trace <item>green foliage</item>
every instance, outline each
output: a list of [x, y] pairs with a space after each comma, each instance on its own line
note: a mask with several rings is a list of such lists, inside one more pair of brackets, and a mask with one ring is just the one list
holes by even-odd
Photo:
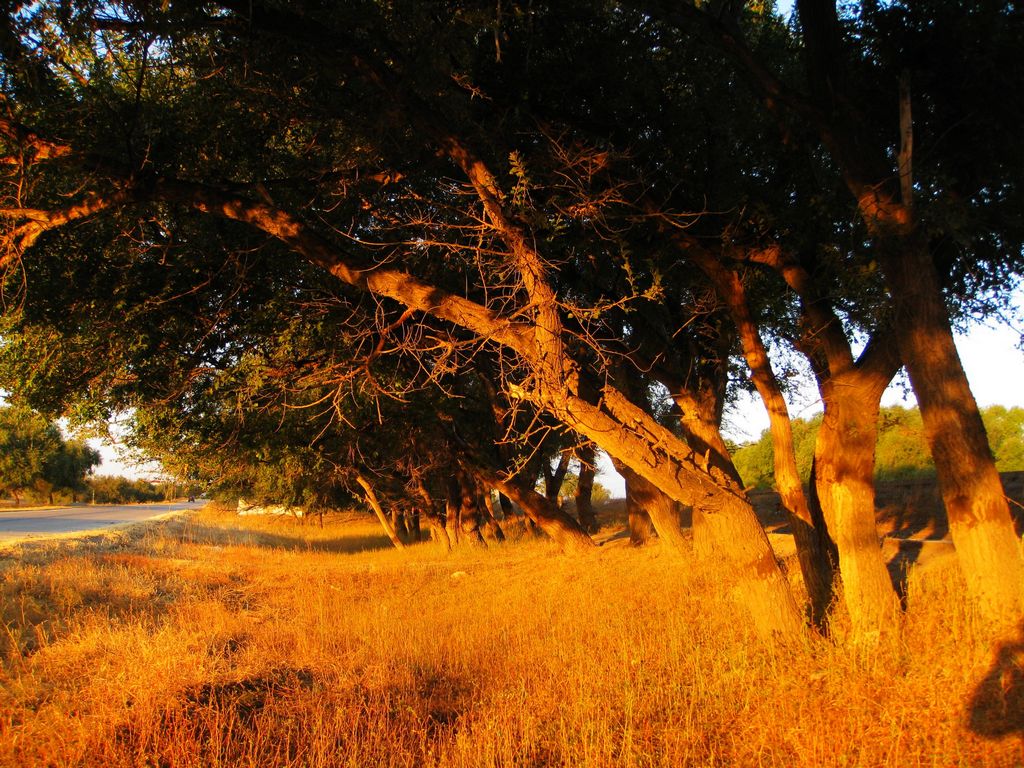
[[[877, 480], [886, 481], [934, 475], [935, 469], [929, 451], [919, 410], [899, 407], [881, 408], [875, 458], [875, 476]], [[1001, 472], [1024, 471], [1024, 408], [1017, 407], [991, 406], [981, 411], [997, 467]], [[740, 447], [734, 454], [734, 461], [747, 488], [771, 489], [774, 483], [773, 452], [769, 430], [765, 430], [757, 441]], [[816, 434], [822, 418], [818, 416], [811, 420], [793, 420], [793, 427], [798, 469], [804, 481], [808, 482]]]
[[85, 491], [90, 501], [100, 504], [124, 504], [163, 501], [166, 497], [164, 490], [148, 481], [139, 479], [133, 480], [120, 476], [99, 475], [88, 479]]
[[[138, 445], [158, 455], [183, 479], [206, 478], [258, 498], [315, 507], [345, 495], [350, 468], [362, 464], [398, 492], [411, 456], [435, 469], [452, 459], [452, 423], [472, 450], [492, 453], [495, 436], [475, 429], [480, 398], [459, 375], [491, 349], [485, 337], [427, 318], [404, 319], [398, 302], [338, 284], [323, 269], [333, 261], [366, 276], [377, 265], [394, 266], [511, 320], [531, 317], [509, 248], [482, 223], [480, 200], [466, 194], [464, 174], [438, 148], [453, 139], [470, 143], [490, 169], [497, 192], [546, 262], [577, 362], [591, 381], [615, 380], [614, 365], [636, 352], [635, 385], [660, 377], [667, 387], [724, 385], [737, 347], [712, 290], [659, 227], [688, 232], [714, 248], [778, 246], [804, 263], [853, 334], [874, 330], [890, 309], [865, 233], [850, 223], [850, 201], [833, 163], [803, 125], [776, 124], [729, 62], [689, 31], [662, 24], [635, 3], [504, 3], [384, 3], [61, 3], [50, 1], [9, 6], [0, 75], [5, 115], [74, 149], [59, 158], [22, 144], [17, 130], [1, 136], [9, 223], [123, 189], [128, 200], [44, 233], [23, 254], [12, 238], [4, 254], [4, 312], [0, 324], [0, 382], [50, 415], [72, 411], [87, 419], [136, 408]], [[870, 4], [843, 17], [853, 90], [884, 147], [896, 138], [894, 86], [901, 68], [913, 70], [918, 211], [960, 306], [1005, 287], [1022, 254], [1019, 101], [998, 95], [1020, 91], [1019, 20], [996, 3], [973, 9], [933, 2]], [[745, 12], [733, 18], [756, 60], [802, 90], [799, 33], [769, 13]], [[775, 275], [749, 262], [742, 275], [761, 333], [787, 344], [801, 332], [792, 292]], [[914, 425], [897, 419], [879, 443], [879, 471], [908, 474], [922, 469], [921, 454], [902, 438]], [[11, 489], [71, 481], [78, 460], [68, 456], [45, 472], [34, 458], [0, 469]], [[260, 205], [292, 215], [317, 244], [315, 258], [282, 228], [258, 230], [243, 223]], [[763, 440], [736, 453], [742, 474], [754, 486], [771, 483], [771, 445]], [[798, 467], [806, 478], [813, 452], [813, 423], [795, 422]], [[495, 386], [528, 378], [511, 353], [486, 372]], [[201, 200], [213, 193], [238, 196], [247, 213], [229, 221]], [[1005, 457], [1021, 455], [1012, 429], [997, 440]], [[456, 401], [411, 392], [429, 384]], [[636, 202], [643, 196], [665, 214], [665, 222]], [[675, 412], [655, 414], [670, 425]]]
[[[751, 488], [767, 489], [774, 487], [774, 452], [771, 439], [770, 431], [766, 429], [757, 441], [739, 447], [733, 455], [734, 463], [746, 487]], [[798, 473], [805, 483], [809, 480], [814, 454], [814, 444], [818, 429], [821, 423], [821, 415], [808, 420], [795, 419], [791, 422]]]
[[100, 456], [95, 450], [79, 441], [65, 442], [58, 427], [33, 410], [17, 406], [0, 406], [0, 491], [11, 494], [19, 504], [22, 495], [26, 493], [41, 501], [51, 500], [54, 492], [60, 490], [75, 492], [82, 489], [85, 476], [100, 462]]

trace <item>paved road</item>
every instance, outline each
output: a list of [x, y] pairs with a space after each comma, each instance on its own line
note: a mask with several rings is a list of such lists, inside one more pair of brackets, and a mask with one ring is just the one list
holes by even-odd
[[0, 512], [0, 545], [20, 540], [48, 538], [64, 534], [102, 530], [121, 525], [153, 519], [173, 512], [201, 508], [206, 501], [128, 505], [81, 505], [35, 509], [7, 509]]

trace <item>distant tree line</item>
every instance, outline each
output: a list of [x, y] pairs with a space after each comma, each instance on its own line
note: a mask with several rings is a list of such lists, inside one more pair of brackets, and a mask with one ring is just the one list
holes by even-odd
[[199, 495], [199, 486], [166, 482], [155, 483], [144, 479], [131, 479], [121, 476], [98, 475], [86, 478], [85, 484], [86, 488], [85, 500], [99, 504], [123, 504], [167, 501], [173, 499]]
[[[877, 482], [934, 477], [936, 470], [930, 453], [920, 411], [896, 406], [882, 408], [879, 413], [874, 475]], [[1016, 407], [990, 406], [981, 412], [997, 468], [1001, 472], [1024, 471], [1024, 408]], [[734, 462], [747, 488], [775, 489], [773, 446], [770, 431], [766, 429], [758, 440], [741, 446], [734, 452]], [[797, 467], [801, 478], [805, 483], [810, 480], [816, 439], [823, 417], [818, 415], [810, 419], [793, 419], [793, 433]]]

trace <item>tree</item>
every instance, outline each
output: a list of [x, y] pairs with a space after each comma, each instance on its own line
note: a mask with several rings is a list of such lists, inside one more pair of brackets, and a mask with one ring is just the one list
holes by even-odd
[[[510, 155], [511, 138], [496, 152], [480, 142], [463, 93], [448, 87], [436, 92], [438, 62], [421, 48], [396, 45], [383, 26], [367, 28], [377, 51], [345, 31], [344, 18], [259, 5], [228, 6], [226, 18], [162, 16], [138, 7], [124, 16], [83, 13], [60, 23], [70, 41], [87, 40], [97, 27], [121, 41], [113, 68], [98, 60], [86, 80], [70, 87], [89, 97], [102, 84], [119, 101], [149, 148], [144, 163], [157, 173], [133, 167], [142, 156], [132, 146], [98, 164], [78, 160], [90, 153], [90, 135], [57, 142], [38, 132], [47, 122], [40, 114], [33, 127], [8, 119], [4, 134], [28, 162], [18, 166], [34, 178], [48, 167], [81, 175], [88, 189], [70, 209], [59, 212], [42, 187], [33, 214], [13, 213], [9, 256], [25, 265], [59, 265], [69, 237], [95, 237], [108, 255], [148, 269], [130, 275], [133, 280], [161, 278], [160, 289], [175, 297], [157, 265], [171, 256], [193, 263], [214, 283], [222, 273], [192, 243], [222, 242], [239, 255], [244, 241], [266, 253], [281, 252], [277, 243], [352, 287], [456, 326], [518, 361], [508, 372], [526, 372], [526, 380], [502, 380], [510, 395], [549, 414], [612, 453], [679, 501], [702, 505], [724, 561], [723, 576], [735, 581], [761, 632], [796, 633], [802, 623], [763, 532], [740, 488], [719, 486], [689, 447], [601, 379], [584, 339], [571, 343], [549, 265], [536, 247], [557, 233], [520, 220], [509, 202], [517, 193], [503, 189], [494, 161]], [[232, 90], [234, 99], [214, 112], [222, 121], [254, 121], [246, 133], [271, 138], [237, 170], [227, 188], [217, 182], [239, 148], [228, 141], [231, 132], [219, 130], [208, 152], [196, 154], [178, 128], [184, 109], [202, 121], [209, 91]], [[178, 365], [225, 349], [211, 342], [177, 356], [161, 354], [163, 331], [149, 322], [142, 345], [103, 348], [148, 375], [133, 377], [130, 389], [143, 392], [182, 378]], [[304, 82], [301, 111], [289, 110], [291, 99], [251, 100], [244, 80], [252, 33], [261, 36], [261, 66], [291, 84]], [[445, 287], [465, 281], [423, 243], [472, 255], [468, 275], [484, 274], [487, 280], [466, 297]], [[380, 236], [399, 238], [410, 258], [407, 272], [374, 260], [359, 239], [379, 242]], [[339, 180], [377, 187], [401, 176], [401, 184], [363, 205], [355, 194], [340, 208], [331, 201]], [[209, 62], [192, 54], [194, 46], [214, 35], [225, 53], [223, 76], [177, 78], [179, 73], [208, 71]], [[155, 66], [143, 41], [158, 28], [170, 29], [162, 55], [182, 66]], [[290, 52], [297, 43], [310, 53], [301, 65], [321, 73], [295, 81]], [[438, 182], [457, 169], [468, 184], [467, 197]], [[289, 210], [312, 192], [317, 216], [302, 218]], [[297, 190], [274, 183], [276, 162], [284, 162]], [[378, 165], [383, 157], [387, 173], [356, 173], [352, 163]], [[355, 221], [356, 226], [317, 227], [316, 218]], [[358, 100], [361, 110], [338, 117], [332, 109]], [[143, 237], [119, 238], [118, 219]], [[192, 331], [164, 341], [178, 347], [197, 335]], [[93, 385], [115, 395], [124, 379]], [[352, 92], [324, 98], [339, 82]], [[424, 198], [431, 201], [428, 220], [418, 219]], [[47, 7], [30, 21], [54, 22]], [[71, 220], [88, 223], [76, 232], [61, 228]], [[39, 309], [26, 304], [24, 330]], [[274, 261], [270, 284], [277, 284], [282, 262]], [[360, 233], [354, 241], [336, 236], [339, 231]], [[31, 251], [54, 259], [21, 258]], [[395, 129], [403, 132], [402, 142], [391, 140]], [[383, 130], [373, 116], [387, 115]], [[290, 127], [300, 113], [301, 132]], [[74, 51], [89, 59], [88, 45]], [[187, 211], [205, 214], [198, 223]], [[90, 98], [77, 103], [89, 111]], [[147, 256], [138, 260], [140, 241]], [[324, 141], [331, 132], [342, 141]], [[374, 149], [360, 156], [359, 145]]]
[[[251, 440], [243, 455], [258, 455], [259, 429], [277, 436], [262, 446], [330, 487], [368, 481], [381, 506], [414, 490], [427, 510], [441, 497], [472, 518], [477, 483], [503, 488], [564, 542], [588, 548], [588, 536], [523, 483], [510, 440], [539, 449], [538, 433], [557, 425], [602, 448], [665, 498], [691, 506], [722, 562], [718, 567], [765, 634], [799, 632], [801, 620], [718, 430], [737, 351], [743, 354], [774, 419], [776, 474], [785, 477], [787, 510], [804, 524], [800, 563], [819, 604], [831, 581], [812, 549], [826, 535], [812, 500], [803, 498], [778, 379], [766, 354], [772, 337], [815, 342], [830, 327], [827, 345], [808, 343], [829, 412], [817, 458], [822, 509], [855, 545], [846, 552], [852, 563], [871, 543], [855, 534], [867, 521], [874, 403], [844, 400], [846, 384], [876, 384], [893, 364], [883, 346], [887, 324], [903, 320], [886, 249], [914, 239], [888, 234], [865, 196], [854, 194], [862, 221], [851, 225], [849, 189], [889, 194], [881, 105], [854, 88], [845, 103], [860, 105], [864, 121], [847, 124], [827, 96], [812, 67], [807, 97], [793, 89], [801, 43], [813, 58], [830, 24], [809, 18], [799, 39], [766, 14], [716, 14], [683, 4], [571, 2], [498, 13], [498, 48], [493, 4], [453, 3], [445, 14], [409, 4], [292, 5], [227, 0], [210, 6], [42, 3], [8, 15], [3, 72], [4, 228], [7, 303], [1, 352], [10, 384], [52, 413], [76, 406], [83, 415], [166, 405], [167, 435], [182, 415], [186, 424], [209, 425], [204, 446], [220, 435]], [[436, 386], [421, 410], [394, 411], [422, 421], [415, 469], [385, 450], [363, 463], [387, 437], [363, 434], [378, 403], [401, 402]], [[827, 50], [817, 59], [831, 75], [850, 67], [854, 85], [891, 68], [889, 11], [852, 25], [881, 52], [849, 61]], [[828, 446], [852, 418], [863, 428], [856, 458]], [[753, 89], [736, 88], [735, 67], [709, 54], [694, 29], [738, 60]], [[459, 433], [456, 405], [491, 415], [474, 434]], [[345, 418], [342, 402], [365, 375], [350, 430], [315, 410]], [[855, 484], [861, 491], [856, 516], [828, 512]], [[954, 258], [940, 264], [954, 289], [973, 273]], [[849, 340], [858, 334], [884, 334], [854, 361]], [[963, 228], [971, 258], [986, 252], [974, 224]], [[851, 136], [870, 148], [868, 165], [848, 149]], [[943, 157], [940, 171], [962, 176], [964, 163]], [[764, 95], [780, 95], [766, 111], [751, 108]], [[901, 339], [898, 351], [909, 364], [915, 343]], [[994, 157], [982, 164], [1010, 183]], [[667, 388], [673, 411], [650, 392]], [[740, 28], [764, 55], [752, 58]]]
[[[831, 0], [806, 0], [797, 4], [805, 63], [806, 93], [793, 86], [754, 55], [733, 21], [692, 5], [641, 0], [627, 3], [680, 29], [694, 29], [730, 57], [779, 123], [781, 136], [802, 141], [810, 153], [825, 148], [863, 223], [886, 284], [893, 313], [893, 333], [921, 408], [954, 539], [971, 592], [981, 612], [998, 623], [1021, 612], [1024, 569], [1008, 509], [985, 436], [983, 423], [955, 350], [943, 283], [955, 285], [984, 263], [999, 280], [1020, 266], [1021, 244], [1019, 216], [1006, 207], [1019, 202], [1020, 186], [1006, 175], [1008, 150], [997, 158], [985, 150], [966, 163], [974, 137], [963, 142], [947, 141], [948, 130], [969, 130], [974, 117], [985, 114], [983, 130], [1007, 140], [1020, 120], [1019, 108], [1006, 108], [1005, 94], [1019, 88], [1024, 71], [1013, 54], [1021, 20], [1007, 5], [992, 2], [967, 10], [944, 3], [865, 5], [856, 16], [842, 17]], [[996, 92], [985, 94], [1000, 106], [963, 112], [982, 92], [963, 88], [967, 82], [992, 84]], [[969, 199], [980, 213], [962, 227], [947, 213]], [[931, 77], [945, 67], [934, 62], [934, 50], [946, 51], [942, 61], [959, 63], [945, 80]], [[915, 137], [926, 141], [928, 164], [913, 164]], [[914, 81], [921, 96], [912, 100], [910, 85], [916, 68], [925, 78]], [[1002, 62], [998, 79], [986, 75], [994, 62]], [[879, 82], [892, 83], [889, 94], [875, 86]], [[998, 230], [986, 214], [999, 216]], [[962, 50], [963, 56], [949, 56], [949, 50]], [[1004, 191], [990, 196], [994, 184]]]
[[22, 493], [34, 486], [37, 481], [44, 479], [47, 463], [57, 456], [61, 448], [62, 442], [59, 430], [34, 411], [22, 407], [4, 406], [0, 408], [0, 488], [14, 496], [16, 505], [20, 505]]
[[[56, 453], [48, 458], [45, 464], [43, 476], [53, 488], [71, 491], [72, 502], [76, 501], [76, 494], [85, 490], [85, 479], [102, 460], [98, 451], [82, 441], [62, 441]], [[53, 501], [51, 489], [50, 502]]]
[[22, 493], [32, 489], [41, 489], [53, 504], [53, 491], [66, 488], [73, 493], [82, 490], [85, 477], [101, 460], [98, 452], [81, 442], [64, 440], [58, 427], [33, 410], [20, 406], [0, 405], [0, 489], [14, 496], [16, 504], [20, 505]]

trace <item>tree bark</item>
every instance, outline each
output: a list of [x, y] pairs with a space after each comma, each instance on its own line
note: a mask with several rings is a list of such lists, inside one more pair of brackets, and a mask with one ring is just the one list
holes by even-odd
[[917, 398], [949, 522], [951, 535], [972, 598], [980, 614], [997, 623], [1012, 621], [1021, 614], [1024, 603], [1024, 563], [1006, 499], [977, 404], [973, 396], [954, 343], [949, 320], [932, 257], [916, 238], [904, 238], [902, 243], [893, 243], [882, 265], [896, 305], [896, 338]]
[[498, 497], [498, 501], [502, 512], [501, 519], [505, 520], [511, 518], [515, 514], [512, 502], [505, 494], [499, 492]]
[[[676, 554], [683, 554], [691, 550], [683, 534], [680, 519], [680, 511], [678, 503], [663, 493], [654, 485], [620, 462], [613, 462], [617, 471], [625, 478], [627, 511], [629, 512], [631, 540], [634, 544], [645, 544], [652, 526], [665, 549]], [[640, 518], [634, 527], [634, 515]], [[639, 535], [634, 539], [634, 531], [639, 529]]]
[[356, 475], [356, 482], [363, 488], [367, 502], [376, 515], [380, 523], [386, 534], [396, 549], [404, 549], [405, 545], [398, 536], [389, 519], [382, 508], [372, 486], [366, 478], [360, 473]]
[[577, 450], [577, 457], [580, 463], [579, 476], [575, 496], [575, 504], [577, 519], [586, 533], [593, 534], [598, 530], [598, 525], [592, 502], [592, 493], [595, 474], [595, 451], [593, 445], [587, 442]]

